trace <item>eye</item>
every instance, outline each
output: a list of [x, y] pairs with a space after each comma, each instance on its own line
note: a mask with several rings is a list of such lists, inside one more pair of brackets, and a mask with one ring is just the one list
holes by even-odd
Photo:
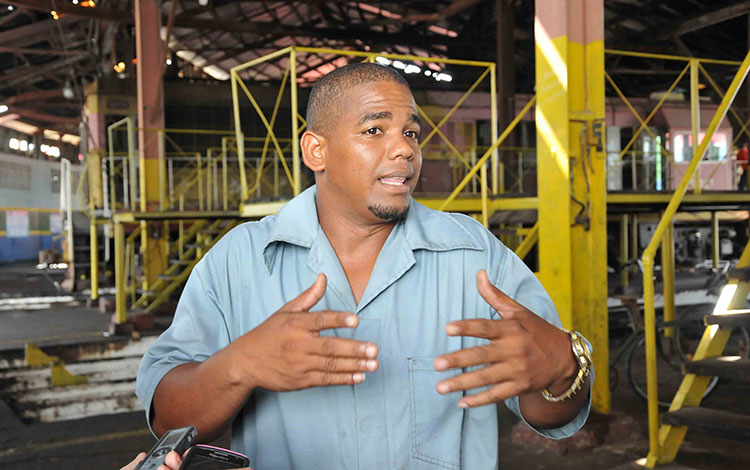
[[419, 134], [417, 131], [412, 130], [408, 130], [404, 132], [404, 136], [405, 136], [408, 138], [415, 140], [415, 141], [418, 140]]
[[371, 127], [373, 128], [368, 128], [365, 132], [366, 134], [371, 135], [375, 135], [382, 134], [382, 129], [378, 127]]

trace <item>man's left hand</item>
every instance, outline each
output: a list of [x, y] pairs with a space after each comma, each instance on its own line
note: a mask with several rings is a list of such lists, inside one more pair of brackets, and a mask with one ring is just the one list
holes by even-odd
[[480, 369], [465, 373], [437, 383], [437, 391], [442, 394], [489, 386], [488, 390], [475, 395], [465, 396], [458, 403], [463, 408], [480, 406], [502, 401], [513, 396], [536, 392], [546, 388], [553, 394], [565, 391], [571, 385], [578, 370], [578, 366], [572, 353], [569, 335], [562, 330], [548, 323], [506, 295], [490, 283], [486, 271], [482, 270], [477, 274], [477, 284], [480, 295], [501, 315], [501, 320], [476, 319], [456, 321], [447, 325], [445, 331], [450, 336], [467, 336], [488, 339], [490, 344], [462, 350], [435, 358], [434, 365], [437, 371], [485, 365]]

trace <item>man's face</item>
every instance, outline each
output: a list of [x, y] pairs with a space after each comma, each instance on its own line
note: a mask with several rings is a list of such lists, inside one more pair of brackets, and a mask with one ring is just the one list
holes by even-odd
[[395, 221], [403, 218], [408, 210], [410, 198], [418, 180], [422, 159], [418, 141], [420, 127], [414, 100], [408, 88], [395, 82], [382, 81], [367, 83], [350, 89], [342, 96], [339, 117], [332, 125], [326, 140], [326, 167], [318, 179], [319, 188], [331, 192], [344, 210], [355, 216], [370, 222]]

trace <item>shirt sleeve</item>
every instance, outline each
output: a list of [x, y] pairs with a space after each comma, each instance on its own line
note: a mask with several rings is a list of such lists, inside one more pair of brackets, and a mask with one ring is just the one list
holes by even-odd
[[[563, 326], [553, 302], [536, 276], [515, 253], [506, 247], [502, 245], [503, 255], [496, 257], [500, 260], [495, 263], [490, 262], [490, 269], [489, 276], [494, 285], [517, 302], [544, 319], [549, 323], [558, 327]], [[542, 436], [554, 439], [560, 439], [569, 437], [579, 430], [587, 420], [591, 405], [591, 390], [594, 380], [594, 372], [592, 367], [589, 384], [588, 398], [576, 417], [562, 427], [550, 429], [539, 429], [528, 423], [522, 415], [518, 395], [505, 400], [506, 406], [528, 426]], [[492, 309], [491, 314], [493, 318], [501, 318], [501, 314]], [[590, 342], [584, 338], [589, 348], [593, 352]]]
[[216, 278], [209, 253], [195, 267], [189, 277], [180, 299], [171, 325], [146, 352], [139, 367], [136, 383], [136, 393], [145, 408], [147, 420], [150, 430], [152, 425], [152, 401], [154, 393], [159, 383], [166, 374], [178, 365], [191, 362], [201, 362], [228, 345], [230, 340], [222, 306], [216, 290]]

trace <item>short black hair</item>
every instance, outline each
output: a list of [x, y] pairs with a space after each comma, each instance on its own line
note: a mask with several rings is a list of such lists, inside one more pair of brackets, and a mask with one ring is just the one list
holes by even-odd
[[389, 81], [398, 83], [411, 90], [407, 81], [400, 73], [393, 69], [385, 66], [373, 63], [352, 63], [332, 71], [316, 81], [311, 91], [308, 103], [306, 117], [308, 129], [321, 134], [326, 134], [331, 129], [332, 119], [340, 114], [337, 108], [341, 102], [342, 95], [347, 91], [355, 86], [372, 82]]

